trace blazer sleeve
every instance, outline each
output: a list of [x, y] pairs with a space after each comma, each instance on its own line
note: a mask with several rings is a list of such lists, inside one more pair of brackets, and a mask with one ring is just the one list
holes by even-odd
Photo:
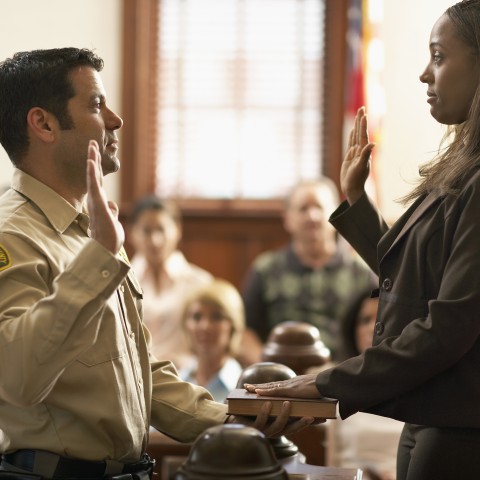
[[337, 230], [352, 246], [378, 276], [377, 246], [380, 239], [388, 230], [388, 226], [377, 209], [365, 193], [357, 202], [350, 206], [345, 200], [331, 216], [329, 221]]

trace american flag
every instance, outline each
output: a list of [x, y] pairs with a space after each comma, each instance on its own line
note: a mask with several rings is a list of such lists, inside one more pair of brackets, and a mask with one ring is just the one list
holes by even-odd
[[[381, 4], [376, 0], [349, 0], [347, 16], [348, 21], [346, 42], [347, 46], [344, 125], [344, 145], [347, 145], [348, 137], [354, 122], [354, 118], [359, 107], [365, 106], [368, 115], [370, 140], [377, 144], [375, 148], [378, 152], [380, 138], [381, 122], [384, 111], [384, 104], [382, 80], [382, 73], [381, 69], [383, 65], [383, 44], [380, 33], [381, 18], [383, 14], [381, 10]], [[378, 201], [375, 186], [375, 162], [372, 162], [371, 174], [366, 186], [368, 194]]]

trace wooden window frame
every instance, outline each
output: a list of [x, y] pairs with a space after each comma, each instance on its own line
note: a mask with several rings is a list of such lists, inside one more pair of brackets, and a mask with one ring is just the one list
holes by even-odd
[[[129, 212], [132, 204], [138, 199], [155, 191], [156, 145], [158, 135], [156, 131], [157, 119], [155, 86], [158, 69], [158, 32], [157, 27], [161, 8], [159, 0], [123, 0], [123, 64], [122, 113], [125, 124], [122, 131], [121, 205], [123, 212]], [[345, 75], [347, 14], [348, 0], [325, 0], [325, 54], [324, 58], [323, 143], [322, 148], [323, 162], [322, 173], [338, 183], [343, 150], [344, 87]], [[249, 200], [245, 199], [229, 200], [203, 199], [199, 200], [179, 199], [178, 202], [184, 213], [204, 215], [248, 215], [263, 216], [281, 212], [282, 206], [279, 200]]]

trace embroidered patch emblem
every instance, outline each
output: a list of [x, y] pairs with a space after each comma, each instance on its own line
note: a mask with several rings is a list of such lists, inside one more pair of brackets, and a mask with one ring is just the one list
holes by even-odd
[[0, 244], [0, 271], [1, 271], [11, 266], [11, 259], [9, 254], [5, 248]]

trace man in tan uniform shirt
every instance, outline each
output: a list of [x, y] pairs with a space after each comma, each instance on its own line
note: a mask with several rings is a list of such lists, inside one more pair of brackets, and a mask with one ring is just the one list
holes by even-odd
[[[15, 167], [11, 188], [0, 198], [0, 451], [3, 455], [0, 470], [12, 472], [33, 472], [41, 478], [95, 478], [144, 470], [145, 463], [140, 461], [147, 445], [150, 425], [180, 441], [192, 441], [206, 428], [227, 421], [225, 405], [215, 403], [205, 389], [181, 381], [170, 362], [157, 362], [148, 352], [149, 333], [142, 324], [142, 291], [131, 270], [123, 250], [124, 232], [117, 218], [118, 208], [107, 200], [101, 177], [119, 169], [116, 130], [122, 126], [122, 119], [107, 107], [104, 88], [99, 74], [104, 62], [90, 51], [69, 48], [20, 53], [0, 64], [0, 140]], [[288, 425], [288, 404], [283, 415], [272, 424], [267, 425], [268, 409], [254, 424], [268, 435], [288, 433], [301, 428], [313, 419], [303, 419]]]

